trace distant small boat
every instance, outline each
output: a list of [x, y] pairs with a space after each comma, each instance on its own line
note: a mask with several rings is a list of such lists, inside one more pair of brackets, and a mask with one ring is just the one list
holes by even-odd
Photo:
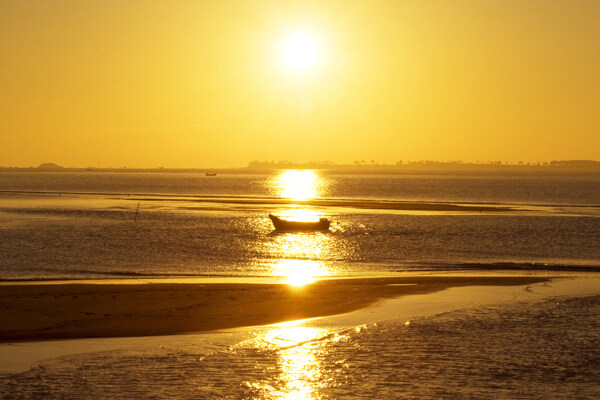
[[317, 221], [313, 222], [300, 221], [296, 221], [286, 220], [270, 214], [268, 215], [271, 220], [276, 230], [281, 231], [325, 231], [329, 230], [330, 225], [331, 221], [326, 218], [321, 218]]
[[207, 173], [209, 172], [205, 173], [205, 176], [215, 176], [218, 174], [214, 173]]

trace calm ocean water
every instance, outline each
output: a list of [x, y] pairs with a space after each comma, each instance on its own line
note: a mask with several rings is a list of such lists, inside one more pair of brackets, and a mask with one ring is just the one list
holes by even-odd
[[[334, 276], [386, 274], [410, 270], [511, 269], [597, 269], [600, 264], [600, 178], [596, 175], [398, 175], [388, 176], [323, 174], [306, 171], [283, 171], [270, 175], [223, 174], [215, 177], [185, 173], [0, 173], [0, 280], [28, 280], [163, 276], [289, 276], [300, 270], [310, 276]], [[269, 212], [293, 218], [329, 217], [333, 222], [330, 233], [275, 233], [267, 216]], [[468, 205], [472, 208], [447, 211], [448, 204]], [[489, 211], [488, 206], [511, 210]], [[419, 209], [406, 210], [407, 206], [417, 204]]]

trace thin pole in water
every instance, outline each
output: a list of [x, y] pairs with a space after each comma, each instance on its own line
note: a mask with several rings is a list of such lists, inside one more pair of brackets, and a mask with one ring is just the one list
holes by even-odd
[[140, 205], [140, 202], [138, 202], [138, 203], [135, 214], [134, 218], [134, 222], [135, 222], [137, 218]]

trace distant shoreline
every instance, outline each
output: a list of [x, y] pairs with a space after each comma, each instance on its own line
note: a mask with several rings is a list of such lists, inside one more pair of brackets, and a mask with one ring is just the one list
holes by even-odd
[[510, 164], [498, 162], [488, 163], [439, 162], [427, 161], [401, 163], [393, 165], [367, 164], [352, 165], [346, 164], [335, 164], [326, 162], [318, 163], [260, 162], [251, 162], [247, 167], [231, 168], [131, 168], [125, 167], [115, 168], [93, 167], [63, 167], [53, 163], [45, 163], [35, 167], [0, 167], [0, 172], [24, 172], [71, 173], [76, 172], [99, 173], [183, 173], [212, 174], [270, 174], [278, 170], [295, 169], [318, 170], [328, 174], [380, 174], [384, 175], [431, 174], [570, 174], [578, 173], [589, 174], [600, 174], [600, 161], [576, 160], [568, 161], [552, 161], [544, 163], [526, 164]]

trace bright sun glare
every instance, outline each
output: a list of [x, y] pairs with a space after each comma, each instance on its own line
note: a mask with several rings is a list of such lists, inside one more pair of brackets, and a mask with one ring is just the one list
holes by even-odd
[[305, 70], [315, 65], [318, 59], [319, 53], [318, 45], [316, 39], [308, 33], [298, 32], [287, 37], [284, 42], [282, 52], [283, 58], [287, 66], [295, 70]]
[[315, 172], [308, 170], [286, 170], [286, 171], [277, 176], [275, 183], [281, 197], [283, 197], [295, 200], [306, 200], [318, 197], [319, 192], [323, 184], [321, 179]]
[[310, 260], [281, 260], [280, 262], [273, 266], [275, 275], [285, 276], [286, 278], [285, 282], [292, 286], [303, 286], [315, 282], [321, 276], [327, 275], [329, 273], [322, 264], [316, 261]]

